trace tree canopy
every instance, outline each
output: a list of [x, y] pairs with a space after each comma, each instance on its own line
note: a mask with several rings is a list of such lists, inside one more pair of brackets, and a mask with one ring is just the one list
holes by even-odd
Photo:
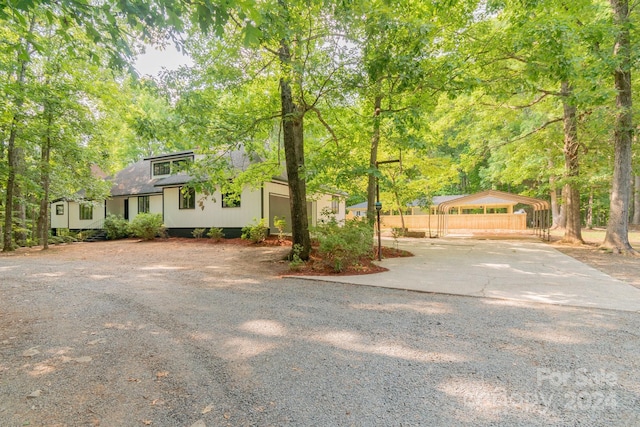
[[[15, 244], [46, 243], [49, 201], [62, 197], [104, 197], [108, 186], [95, 175], [98, 168], [109, 173], [144, 157], [191, 148], [207, 156], [192, 172], [207, 179], [198, 183], [203, 189], [224, 188], [237, 191], [242, 185], [254, 185], [287, 165], [294, 203], [294, 239], [309, 247], [305, 200], [321, 187], [345, 191], [350, 203], [368, 200], [371, 215], [377, 180], [385, 204], [401, 211], [409, 202], [428, 203], [432, 196], [498, 189], [549, 199], [554, 207], [554, 224], [565, 229], [565, 240], [579, 242], [581, 226], [608, 226], [605, 245], [622, 252], [633, 252], [626, 237], [630, 221], [637, 217], [638, 191], [629, 184], [640, 171], [633, 142], [635, 125], [634, 104], [638, 52], [637, 11], [624, 0], [530, 1], [510, 0], [474, 0], [434, 2], [356, 0], [347, 2], [282, 0], [272, 1], [104, 1], [97, 5], [87, 0], [35, 1], [0, 2], [0, 92], [0, 189], [3, 250], [11, 250]], [[130, 65], [144, 43], [174, 43], [190, 55], [195, 64], [153, 79], [138, 77]], [[222, 154], [241, 149], [260, 162], [239, 173], [218, 160]], [[400, 163], [377, 167], [380, 160], [400, 159]]]

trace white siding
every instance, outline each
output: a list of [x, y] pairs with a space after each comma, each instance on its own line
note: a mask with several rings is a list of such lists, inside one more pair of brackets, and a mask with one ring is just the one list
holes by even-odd
[[156, 214], [162, 214], [163, 212], [163, 195], [153, 195], [149, 197], [149, 213]]
[[[331, 211], [332, 205], [333, 196], [326, 194], [322, 194], [314, 204], [315, 217], [314, 218], [314, 225], [317, 225], [317, 220], [327, 220], [328, 218], [322, 216], [323, 209]], [[338, 211], [333, 215], [338, 222], [343, 222], [346, 217], [346, 205], [345, 201], [339, 199], [338, 207]]]
[[87, 202], [93, 204], [93, 212], [92, 219], [82, 220], [80, 218], [80, 203], [76, 202], [68, 202], [68, 209], [69, 221], [68, 228], [73, 230], [84, 229], [98, 229], [102, 228], [104, 217], [104, 202]]
[[[58, 202], [52, 203], [50, 207], [51, 223], [51, 227], [56, 229], [61, 228], [68, 228], [69, 214], [69, 203], [63, 200]], [[62, 206], [63, 211], [62, 215], [57, 215], [57, 206]]]
[[[217, 190], [212, 196], [205, 197], [202, 193], [196, 193], [196, 204], [195, 209], [179, 209], [179, 188], [164, 188], [164, 223], [169, 228], [208, 228], [212, 227], [229, 228], [243, 227], [251, 223], [255, 220], [260, 220], [261, 214], [261, 189], [254, 190], [246, 188], [242, 191], [240, 199], [240, 207], [230, 208], [222, 208], [221, 195]], [[200, 202], [204, 208], [202, 209]]]
[[[149, 213], [154, 214], [163, 214], [163, 195], [149, 195]], [[132, 221], [138, 213], [138, 199], [144, 196], [135, 196], [129, 198], [129, 220]], [[124, 201], [123, 203], [123, 211], [124, 209]]]
[[[232, 228], [240, 228], [259, 220], [264, 216], [268, 223], [272, 222], [270, 211], [270, 196], [289, 198], [289, 190], [286, 184], [278, 182], [265, 182], [262, 188], [255, 189], [245, 188], [241, 195], [241, 206], [236, 208], [228, 207], [222, 208], [222, 198], [220, 192], [216, 192], [211, 196], [204, 198], [204, 194], [196, 193], [196, 204], [195, 209], [179, 209], [179, 187], [165, 188], [163, 194], [149, 195], [149, 212], [163, 214], [163, 221], [168, 228], [207, 228], [211, 227]], [[79, 203], [63, 201], [51, 204], [51, 228], [85, 229], [92, 227], [101, 227], [104, 218], [105, 202], [94, 203], [92, 220], [79, 220], [80, 211]], [[110, 198], [106, 203], [107, 214], [124, 216], [124, 210], [125, 200], [128, 200], [129, 212], [129, 221], [133, 220], [138, 213], [138, 196]], [[312, 224], [316, 225], [321, 216], [322, 208], [332, 208], [332, 195], [323, 194], [319, 196], [318, 200], [308, 203], [311, 207], [309, 214]], [[336, 217], [338, 221], [344, 220], [346, 211], [345, 202], [341, 199]], [[63, 205], [64, 213], [56, 216], [56, 205]], [[205, 208], [201, 209], [200, 201]]]

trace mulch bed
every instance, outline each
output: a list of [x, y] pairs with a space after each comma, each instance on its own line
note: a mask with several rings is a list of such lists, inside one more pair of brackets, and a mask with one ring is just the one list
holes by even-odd
[[[291, 275], [334, 276], [359, 275], [377, 273], [387, 271], [387, 269], [373, 263], [377, 260], [377, 252], [373, 255], [373, 259], [369, 256], [361, 257], [355, 265], [345, 267], [341, 272], [336, 272], [332, 266], [325, 263], [318, 251], [317, 244], [313, 244], [309, 260], [302, 265], [288, 270], [285, 274]], [[213, 244], [231, 245], [249, 247], [253, 246], [266, 247], [291, 247], [292, 243], [288, 236], [281, 240], [276, 236], [272, 235], [262, 242], [256, 244], [246, 239], [235, 238], [231, 239], [222, 239], [218, 241], [214, 241], [209, 239], [201, 239], [200, 241], [208, 241]], [[409, 257], [414, 255], [410, 252], [394, 248], [386, 247], [382, 246], [382, 258]]]
[[[312, 276], [342, 276], [372, 274], [387, 271], [389, 270], [373, 263], [377, 260], [377, 252], [373, 254], [373, 258], [370, 256], [361, 257], [356, 264], [345, 267], [337, 273], [331, 264], [326, 263], [318, 252], [318, 248], [314, 245], [311, 250], [310, 259], [302, 265], [291, 269], [285, 274], [289, 275]], [[386, 247], [382, 246], [382, 259], [414, 256], [410, 252], [394, 248]]]

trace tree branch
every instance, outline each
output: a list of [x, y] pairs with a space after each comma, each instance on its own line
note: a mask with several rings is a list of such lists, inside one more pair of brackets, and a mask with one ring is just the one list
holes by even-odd
[[497, 145], [487, 148], [496, 148], [500, 147], [519, 141], [528, 137], [544, 129], [552, 124], [563, 121], [564, 119], [563, 117], [559, 117], [548, 121], [543, 124], [537, 128], [529, 132], [514, 139], [506, 141]]
[[329, 124], [325, 121], [320, 112], [315, 106], [313, 106], [309, 109], [315, 112], [318, 118], [318, 119], [331, 135], [332, 139], [334, 140], [336, 144], [336, 148], [339, 148], [337, 135], [336, 135], [334, 131]]

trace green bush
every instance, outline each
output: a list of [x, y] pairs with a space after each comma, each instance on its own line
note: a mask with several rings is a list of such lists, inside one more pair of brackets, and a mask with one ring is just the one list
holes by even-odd
[[[64, 235], [60, 237], [63, 243], [73, 243], [78, 241], [79, 239], [71, 235]], [[81, 236], [80, 232], [79, 235]]]
[[146, 240], [153, 240], [155, 237], [164, 236], [165, 232], [165, 226], [164, 226], [161, 214], [140, 213], [135, 217], [129, 226], [129, 230], [133, 236]]
[[109, 214], [104, 221], [104, 229], [106, 233], [106, 238], [109, 240], [113, 240], [125, 238], [129, 236], [129, 221], [118, 215]]
[[211, 227], [207, 234], [208, 237], [215, 241], [218, 241], [224, 238], [224, 233], [222, 228]]
[[242, 228], [242, 233], [241, 238], [249, 240], [254, 243], [258, 243], [262, 242], [266, 239], [269, 230], [265, 223], [265, 219], [263, 217], [258, 223], [254, 218], [254, 223], [250, 225], [246, 226]]
[[330, 267], [336, 272], [340, 272], [349, 266], [356, 265], [361, 257], [366, 256], [373, 256], [373, 228], [365, 221], [354, 220], [345, 222], [344, 226], [340, 226], [334, 219], [315, 228], [314, 233], [319, 243], [318, 252], [324, 263]]
[[278, 239], [281, 243], [284, 239], [284, 230], [286, 229], [287, 223], [285, 218], [283, 217], [274, 216], [274, 226], [277, 228], [278, 232]]
[[49, 239], [49, 244], [60, 244], [64, 243], [64, 239], [60, 236], [50, 236]]
[[199, 239], [204, 235], [205, 229], [206, 228], [195, 228], [192, 232], [192, 234], [194, 238]]

